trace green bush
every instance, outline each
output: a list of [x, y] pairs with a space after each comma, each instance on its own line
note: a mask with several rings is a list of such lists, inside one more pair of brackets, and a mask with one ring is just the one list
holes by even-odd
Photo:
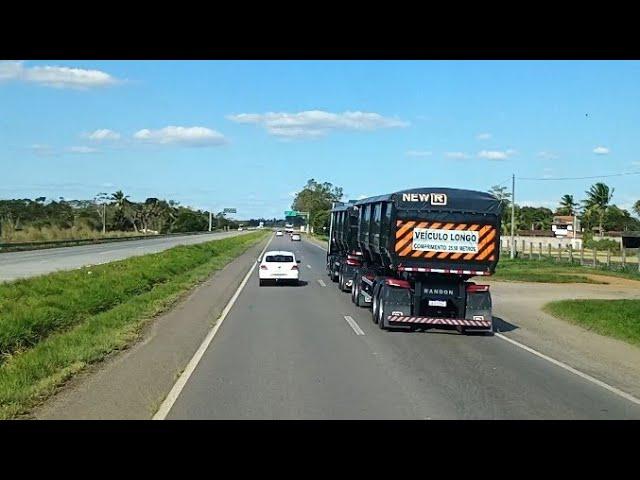
[[620, 252], [621, 248], [620, 243], [614, 240], [604, 239], [597, 240], [593, 239], [588, 239], [583, 242], [586, 249], [594, 249], [599, 251], [603, 251], [610, 250], [613, 252]]

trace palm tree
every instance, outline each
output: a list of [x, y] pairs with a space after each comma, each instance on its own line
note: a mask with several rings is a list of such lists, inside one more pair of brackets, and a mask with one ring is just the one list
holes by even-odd
[[599, 222], [599, 227], [600, 235], [603, 236], [603, 229], [602, 227], [605, 215], [611, 201], [613, 195], [614, 189], [610, 189], [606, 184], [600, 182], [591, 186], [589, 190], [584, 193], [588, 196], [583, 202], [586, 210], [595, 212], [598, 216]]
[[135, 228], [135, 223], [130, 220], [127, 215], [127, 211], [131, 202], [128, 200], [129, 196], [124, 194], [121, 190], [119, 190], [110, 195], [110, 199], [115, 207], [115, 214], [114, 223], [117, 229], [126, 229], [126, 225], [127, 221], [134, 223], [134, 230]]
[[574, 201], [574, 195], [564, 194], [559, 203], [559, 207], [557, 211], [559, 214], [566, 215], [570, 215], [572, 216], [576, 214], [578, 203]]

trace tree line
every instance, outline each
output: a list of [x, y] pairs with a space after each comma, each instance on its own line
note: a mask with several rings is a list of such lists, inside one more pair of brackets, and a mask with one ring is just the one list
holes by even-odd
[[[585, 198], [579, 202], [575, 200], [573, 195], [566, 194], [561, 197], [556, 208], [537, 207], [515, 204], [515, 230], [533, 230], [552, 231], [553, 216], [564, 215], [577, 215], [585, 232], [626, 231], [640, 231], [640, 220], [627, 210], [623, 209], [612, 203], [614, 189], [603, 183], [595, 183], [585, 193]], [[329, 214], [333, 202], [341, 202], [343, 197], [343, 189], [328, 182], [321, 183], [311, 178], [307, 183], [296, 195], [291, 207], [294, 210], [310, 212], [309, 223], [316, 233], [323, 233], [323, 227], [328, 230], [329, 222]], [[509, 233], [511, 226], [511, 196], [506, 187], [494, 186], [488, 191], [505, 204], [502, 221], [504, 231]], [[633, 206], [633, 212], [640, 217], [640, 199]], [[299, 217], [293, 219], [300, 222]]]
[[[573, 195], [566, 194], [561, 197], [555, 210], [544, 207], [535, 207], [514, 205], [514, 229], [519, 230], [543, 230], [550, 231], [554, 216], [577, 216], [584, 231], [589, 235], [596, 232], [602, 235], [606, 232], [635, 231], [640, 231], [640, 220], [632, 215], [628, 210], [623, 209], [612, 203], [614, 190], [604, 183], [599, 182], [592, 185], [585, 193], [584, 199], [577, 202]], [[504, 231], [509, 232], [511, 228], [511, 195], [504, 186], [494, 186], [488, 191], [505, 204], [502, 221]], [[640, 218], [640, 199], [632, 207], [633, 212]]]
[[[129, 196], [119, 190], [110, 194], [102, 192], [90, 200], [66, 200], [60, 196], [57, 200], [44, 197], [4, 200], [0, 200], [0, 230], [4, 235], [27, 228], [55, 228], [63, 230], [78, 227], [88, 228], [96, 232], [173, 233], [201, 231], [208, 230], [210, 213], [181, 205], [176, 201], [150, 197], [141, 202], [132, 201]], [[226, 227], [237, 228], [237, 222], [227, 218], [221, 212], [213, 215], [212, 228], [221, 229]]]

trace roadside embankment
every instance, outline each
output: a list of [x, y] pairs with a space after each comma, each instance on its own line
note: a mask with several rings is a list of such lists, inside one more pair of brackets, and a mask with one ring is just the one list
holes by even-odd
[[137, 339], [146, 321], [169, 308], [195, 285], [201, 282], [267, 236], [265, 231], [193, 245], [176, 247], [159, 253], [131, 258], [116, 262], [22, 280], [0, 285], [0, 418], [12, 418], [23, 414], [56, 391], [61, 384], [91, 364], [100, 361], [110, 353], [125, 348]]

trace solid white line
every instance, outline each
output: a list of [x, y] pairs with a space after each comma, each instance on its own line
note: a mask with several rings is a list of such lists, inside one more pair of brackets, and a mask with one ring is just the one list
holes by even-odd
[[640, 405], [640, 399], [637, 398], [617, 388], [607, 384], [564, 363], [554, 359], [537, 351], [532, 348], [507, 337], [504, 335], [499, 333], [495, 333], [496, 336], [510, 343], [531, 353], [556, 365], [582, 378], [598, 385], [605, 389], [634, 403]]
[[357, 335], [365, 335], [364, 331], [363, 331], [351, 316], [344, 316], [344, 318], [354, 331]]
[[324, 281], [320, 279], [319, 278], [318, 282], [322, 287], [326, 287], [326, 285]]
[[[167, 416], [178, 397], [204, 355], [215, 335], [248, 281], [258, 262], [254, 262], [236, 291], [225, 307], [213, 328], [209, 332], [196, 352], [189, 362], [169, 393], [152, 419], [155, 420], [164, 420]], [[272, 236], [258, 257], [261, 258], [274, 237]]]

